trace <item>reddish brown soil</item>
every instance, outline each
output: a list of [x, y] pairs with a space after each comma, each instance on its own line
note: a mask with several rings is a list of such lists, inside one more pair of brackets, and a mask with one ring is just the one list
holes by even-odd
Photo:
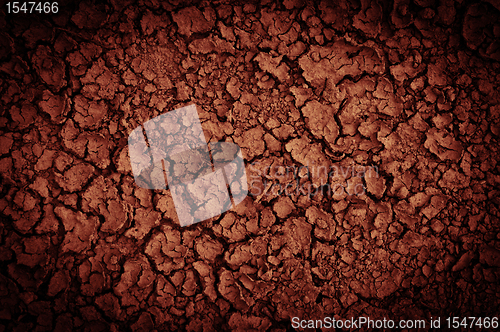
[[[500, 150], [500, 6], [498, 1], [407, 0], [395, 1], [310, 1], [214, 2], [112, 0], [98, 5], [85, 1], [73, 6], [61, 4], [57, 15], [7, 14], [4, 4], [0, 14], [0, 331], [36, 331], [267, 330], [291, 330], [291, 318], [360, 317], [401, 319], [458, 316], [499, 316], [500, 303]], [[219, 217], [188, 227], [179, 227], [170, 191], [141, 189], [134, 182], [127, 150], [127, 135], [146, 120], [189, 103], [196, 103], [207, 140], [236, 142], [243, 150], [249, 178], [259, 179], [243, 203]], [[347, 191], [332, 195], [280, 195], [269, 185], [295, 183], [294, 179], [259, 173], [280, 166], [312, 165], [320, 166], [375, 166], [378, 172], [360, 177], [349, 172], [326, 178], [299, 172], [299, 185], [343, 184]], [[367, 191], [360, 196], [353, 192], [357, 184]]]

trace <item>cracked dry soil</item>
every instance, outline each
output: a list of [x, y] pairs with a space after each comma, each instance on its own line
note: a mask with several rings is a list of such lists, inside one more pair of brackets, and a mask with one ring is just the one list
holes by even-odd
[[[397, 319], [499, 315], [500, 302], [499, 172], [500, 98], [500, 3], [494, 0], [469, 2], [461, 0], [335, 1], [195, 1], [112, 0], [60, 6], [58, 15], [7, 14], [5, 5], [0, 15], [0, 192], [0, 331], [243, 330], [290, 330], [290, 318], [359, 317]], [[134, 184], [127, 147], [128, 133], [149, 119], [189, 103], [196, 103], [207, 140], [235, 142], [242, 148], [249, 179], [260, 179], [244, 202], [225, 214], [189, 227], [179, 227], [169, 190], [145, 190]], [[376, 166], [377, 176], [357, 176], [347, 171], [327, 178], [328, 184], [363, 185], [364, 193], [356, 196], [349, 191], [336, 195], [278, 195], [268, 184], [295, 182], [269, 173], [282, 166], [313, 165], [320, 166]], [[301, 185], [318, 186], [322, 178], [302, 172], [297, 180]]]

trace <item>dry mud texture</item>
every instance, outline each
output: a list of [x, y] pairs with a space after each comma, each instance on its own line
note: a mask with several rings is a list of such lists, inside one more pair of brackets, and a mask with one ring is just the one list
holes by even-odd
[[[110, 3], [61, 5], [58, 15], [8, 15], [4, 5], [0, 19], [0, 168], [1, 172], [0, 275], [0, 331], [42, 331], [259, 330], [291, 330], [290, 318], [364, 317], [397, 319], [497, 315], [500, 305], [499, 176], [500, 94], [500, 6], [498, 1], [405, 0], [390, 1], [244, 2], [237, 4], [110, 0]], [[206, 137], [212, 141], [233, 141], [242, 147], [249, 179], [260, 179], [242, 204], [217, 218], [184, 228], [179, 227], [169, 190], [142, 190], [133, 181], [127, 147], [127, 135], [136, 127], [159, 114], [196, 102]], [[312, 165], [375, 165], [379, 176], [357, 176], [348, 171], [327, 178], [328, 184], [342, 183], [348, 190], [335, 195], [277, 194], [268, 185], [296, 183], [267, 172], [279, 166]], [[322, 178], [302, 172], [296, 177], [301, 185], [318, 185]], [[367, 189], [364, 194], [352, 194], [355, 184]]]

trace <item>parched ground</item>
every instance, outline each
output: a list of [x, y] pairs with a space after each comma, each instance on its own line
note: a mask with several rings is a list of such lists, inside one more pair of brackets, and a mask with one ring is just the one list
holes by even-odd
[[[459, 316], [498, 317], [500, 305], [500, 164], [500, 3], [496, 1], [408, 0], [390, 1], [244, 1], [238, 4], [227, 1], [111, 1], [97, 4], [86, 1], [72, 5], [59, 4], [59, 14], [7, 14], [4, 4], [0, 14], [0, 331], [245, 330], [291, 330], [291, 317], [307, 319], [360, 317], [402, 319]], [[187, 104], [196, 103], [207, 140], [235, 142], [242, 148], [252, 193], [236, 208], [214, 219], [180, 228], [169, 190], [143, 190], [134, 183], [127, 146], [128, 133], [149, 119]], [[324, 177], [302, 171], [289, 178], [275, 171], [306, 165], [347, 170]], [[278, 185], [296, 186], [297, 180], [301, 188], [346, 188], [332, 195], [294, 191], [287, 195], [277, 193]], [[348, 171], [371, 166], [365, 175]]]

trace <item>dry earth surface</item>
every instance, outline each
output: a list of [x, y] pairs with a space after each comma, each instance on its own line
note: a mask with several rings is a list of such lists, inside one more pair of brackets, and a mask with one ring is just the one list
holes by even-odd
[[[7, 14], [4, 4], [0, 14], [0, 331], [243, 330], [290, 330], [290, 318], [359, 317], [398, 319], [499, 315], [500, 302], [499, 172], [500, 98], [500, 3], [496, 1], [435, 0], [361, 1], [202, 1], [111, 0], [60, 5], [56, 15]], [[126, 138], [133, 129], [157, 115], [191, 103], [196, 103], [207, 140], [235, 142], [242, 148], [252, 192], [238, 207], [216, 218], [187, 227], [179, 227], [170, 191], [141, 189], [133, 182]], [[291, 178], [273, 174], [278, 168], [307, 165], [341, 168], [376, 166], [361, 176], [348, 171], [324, 177], [302, 171]], [[337, 193], [309, 195], [299, 191], [279, 195], [275, 185], [297, 185], [302, 188], [323, 185], [346, 189]]]

